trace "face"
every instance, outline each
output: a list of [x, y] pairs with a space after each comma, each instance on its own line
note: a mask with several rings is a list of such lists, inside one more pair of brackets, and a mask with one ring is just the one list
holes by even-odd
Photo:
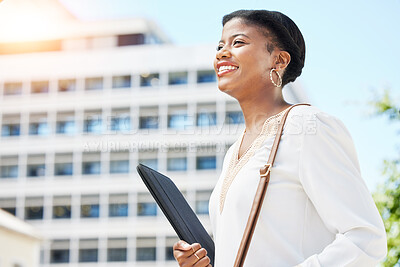
[[247, 25], [240, 19], [234, 18], [226, 23], [223, 29], [221, 40], [217, 48], [216, 57], [214, 61], [214, 68], [217, 74], [218, 80], [218, 86], [220, 90], [238, 99], [243, 96], [250, 94], [255, 90], [265, 90], [265, 87], [272, 86], [269, 77], [269, 71], [273, 66], [277, 53], [275, 50], [271, 53], [267, 50], [268, 38], [256, 27], [251, 25]]

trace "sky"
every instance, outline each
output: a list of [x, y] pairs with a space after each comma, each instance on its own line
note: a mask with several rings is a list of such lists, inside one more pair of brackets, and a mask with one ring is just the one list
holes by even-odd
[[303, 0], [271, 1], [267, 0], [227, 1], [204, 0], [200, 1], [156, 0], [59, 0], [78, 18], [84, 20], [97, 20], [142, 17], [154, 20], [176, 45], [188, 46], [206, 44], [217, 44], [222, 30], [221, 20], [223, 15], [239, 9], [264, 9], [280, 11], [293, 19], [302, 32], [306, 43], [306, 62], [300, 80], [310, 99], [310, 103], [342, 120], [352, 135], [359, 157], [362, 175], [371, 191], [375, 190], [377, 185], [385, 180], [382, 175], [383, 159], [399, 158], [400, 144], [399, 139], [400, 129], [398, 124], [390, 123], [386, 118], [374, 116], [369, 103], [386, 89], [390, 90], [396, 103], [400, 103], [400, 73], [399, 69], [400, 55], [400, 0], [357, 0], [319, 1]]

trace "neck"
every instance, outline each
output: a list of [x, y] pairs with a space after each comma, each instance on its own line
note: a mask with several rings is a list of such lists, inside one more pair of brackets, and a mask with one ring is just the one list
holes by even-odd
[[282, 90], [281, 88], [275, 88], [266, 92], [265, 91], [260, 94], [249, 94], [246, 98], [238, 99], [240, 105], [244, 116], [247, 134], [257, 134], [260, 132], [263, 125], [266, 119], [280, 112], [290, 105], [283, 99]]

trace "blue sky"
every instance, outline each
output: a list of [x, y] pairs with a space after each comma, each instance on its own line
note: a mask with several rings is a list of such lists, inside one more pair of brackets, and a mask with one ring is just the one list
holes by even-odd
[[218, 1], [204, 0], [200, 1], [156, 0], [60, 0], [71, 12], [81, 19], [88, 20], [135, 17], [144, 17], [154, 19], [176, 45], [216, 44], [220, 38], [222, 16], [237, 9], [268, 9], [283, 12], [294, 20], [301, 30], [305, 38], [307, 48], [306, 63], [301, 79], [302, 84], [309, 96], [312, 104], [342, 120], [348, 128], [354, 140], [359, 157], [362, 174], [372, 192], [376, 185], [384, 180], [381, 174], [383, 160], [398, 157], [399, 151], [398, 125], [391, 124], [385, 119], [371, 116], [371, 108], [368, 103], [385, 88], [390, 89], [398, 104], [400, 99], [400, 73], [399, 69], [400, 55], [400, 0], [312, 1], [308, 0], [272, 1], [251, 0], [243, 1]]

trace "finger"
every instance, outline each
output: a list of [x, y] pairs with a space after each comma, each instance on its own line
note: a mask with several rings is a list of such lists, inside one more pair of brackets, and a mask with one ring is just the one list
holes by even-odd
[[[200, 261], [204, 258], [206, 257], [207, 253], [207, 251], [203, 248], [202, 248], [198, 250], [194, 253], [189, 258], [190, 261], [193, 265]], [[205, 264], [201, 266], [206, 266], [206, 264]]]
[[192, 245], [191, 243], [191, 248], [193, 253], [194, 253], [200, 249], [201, 249], [201, 245], [198, 243], [193, 243]]
[[197, 249], [196, 253], [193, 254], [196, 254], [197, 258], [198, 256], [199, 258], [200, 259], [206, 256], [207, 254], [207, 253], [206, 249], [202, 248], [198, 250]]
[[190, 250], [192, 246], [188, 244], [188, 243], [183, 240], [180, 240], [174, 244], [173, 249], [176, 250], [181, 250], [185, 251]]
[[210, 265], [210, 261], [209, 257], [206, 256], [202, 258], [196, 262], [193, 266], [194, 267], [207, 267], [212, 265]]

